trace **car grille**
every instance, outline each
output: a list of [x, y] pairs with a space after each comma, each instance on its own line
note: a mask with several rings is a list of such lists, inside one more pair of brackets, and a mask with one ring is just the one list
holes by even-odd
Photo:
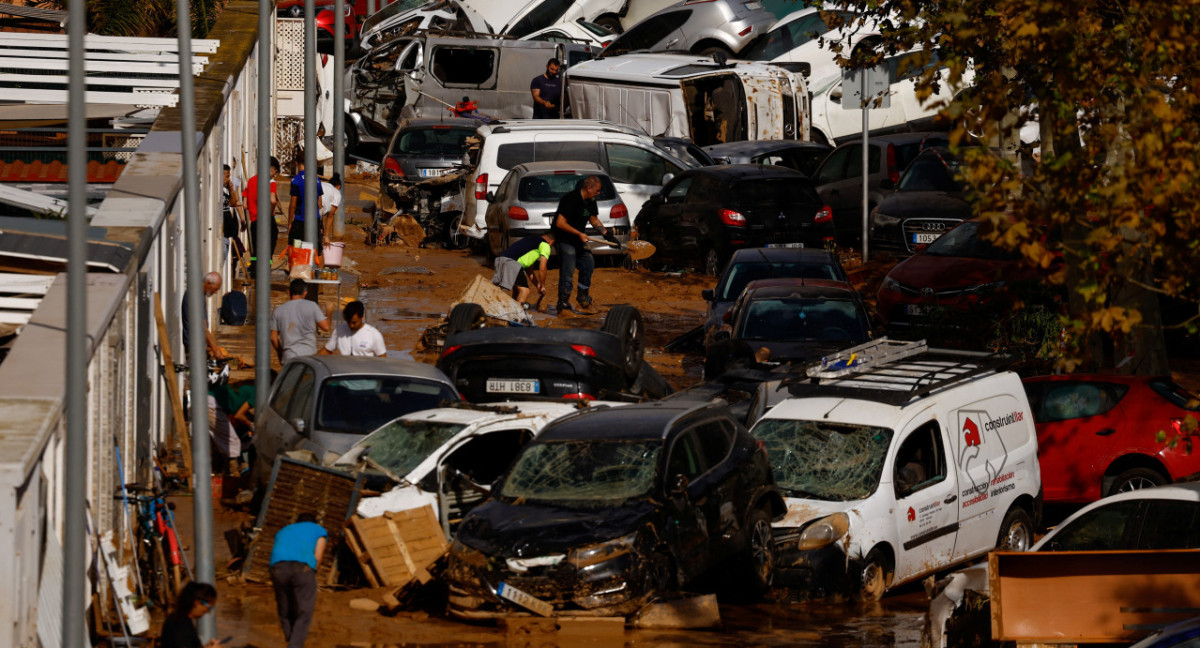
[[915, 250], [917, 234], [932, 234], [940, 236], [962, 221], [955, 219], [912, 218], [904, 221], [902, 226], [904, 245], [907, 250], [911, 251]]

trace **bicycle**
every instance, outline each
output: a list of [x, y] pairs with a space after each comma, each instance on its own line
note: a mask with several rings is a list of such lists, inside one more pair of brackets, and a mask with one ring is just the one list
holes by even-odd
[[142, 593], [149, 601], [166, 609], [172, 605], [184, 581], [183, 574], [184, 558], [166, 497], [173, 491], [133, 484], [128, 484], [113, 498], [136, 504], [137, 540], [135, 553]]

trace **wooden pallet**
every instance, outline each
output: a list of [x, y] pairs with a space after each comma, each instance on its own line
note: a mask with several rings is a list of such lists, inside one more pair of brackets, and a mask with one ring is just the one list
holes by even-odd
[[371, 518], [351, 517], [346, 536], [348, 543], [372, 586], [403, 586], [413, 581], [426, 582], [431, 578], [428, 572], [430, 565], [445, 553], [448, 545], [440, 524], [431, 506], [418, 508]]

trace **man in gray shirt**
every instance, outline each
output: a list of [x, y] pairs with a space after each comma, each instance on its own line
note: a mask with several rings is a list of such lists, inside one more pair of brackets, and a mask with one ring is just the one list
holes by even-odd
[[317, 354], [317, 347], [315, 333], [317, 329], [327, 333], [332, 329], [328, 317], [318, 304], [306, 299], [307, 285], [303, 279], [292, 279], [289, 288], [289, 301], [277, 307], [272, 315], [270, 325], [270, 341], [283, 364], [295, 357]]

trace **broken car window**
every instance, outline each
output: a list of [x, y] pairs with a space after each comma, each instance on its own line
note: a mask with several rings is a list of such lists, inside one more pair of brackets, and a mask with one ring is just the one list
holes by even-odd
[[343, 376], [326, 381], [321, 390], [317, 416], [317, 426], [320, 430], [356, 434], [365, 434], [396, 418], [406, 414], [436, 407], [444, 400], [455, 401], [460, 400], [452, 388], [440, 383], [399, 376]]
[[813, 421], [778, 419], [763, 419], [751, 432], [765, 443], [778, 486], [789, 496], [831, 501], [847, 501], [865, 498], [874, 492], [880, 480], [884, 463], [893, 434], [892, 430], [880, 427]]
[[431, 421], [395, 420], [362, 440], [359, 445], [366, 447], [362, 456], [398, 478], [407, 475], [432, 453], [446, 443], [465, 427], [466, 425]]
[[492, 49], [469, 47], [443, 47], [434, 48], [431, 58], [431, 69], [435, 78], [445, 85], [464, 85], [477, 86], [489, 81], [494, 76], [496, 60], [496, 51]]
[[661, 446], [661, 441], [593, 440], [572, 440], [538, 443], [527, 447], [517, 460], [504, 483], [501, 492], [501, 497], [536, 502], [558, 502], [573, 506], [607, 507], [618, 504], [625, 500], [645, 496], [653, 484]]

